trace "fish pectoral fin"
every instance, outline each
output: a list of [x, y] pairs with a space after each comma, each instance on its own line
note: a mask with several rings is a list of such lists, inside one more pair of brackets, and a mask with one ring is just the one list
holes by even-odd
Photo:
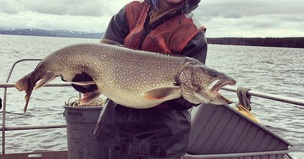
[[80, 81], [78, 82], [71, 82], [72, 84], [82, 86], [86, 86], [94, 84], [95, 86], [96, 82], [94, 81]]
[[181, 95], [181, 90], [179, 86], [168, 86], [170, 87], [166, 87], [154, 88], [147, 91], [143, 94], [145, 98], [155, 100], [159, 100], [167, 98], [172, 99], [176, 97], [182, 96]]
[[89, 103], [100, 96], [101, 93], [97, 90], [96, 91], [84, 93], [83, 96], [83, 97], [80, 101], [80, 105], [87, 104]]
[[43, 86], [51, 81], [57, 77], [54, 73], [50, 72], [49, 72], [45, 74], [35, 86], [34, 89], [37, 89]]

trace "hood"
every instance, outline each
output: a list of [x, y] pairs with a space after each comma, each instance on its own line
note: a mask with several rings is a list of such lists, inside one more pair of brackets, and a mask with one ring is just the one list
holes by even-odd
[[[187, 13], [192, 11], [197, 8], [199, 3], [200, 3], [200, 0], [189, 0], [189, 1], [184, 10], [184, 12], [186, 12]], [[153, 2], [153, 0], [145, 0], [150, 4], [155, 5]]]
[[185, 9], [185, 12], [190, 12], [197, 8], [199, 3], [200, 3], [200, 0], [189, 0], [188, 4]]

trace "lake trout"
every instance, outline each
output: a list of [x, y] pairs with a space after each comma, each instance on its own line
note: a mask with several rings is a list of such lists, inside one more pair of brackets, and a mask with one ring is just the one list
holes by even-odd
[[[153, 107], [165, 101], [181, 97], [194, 104], [205, 103], [210, 103], [220, 105], [232, 103], [218, 92], [220, 88], [228, 84], [233, 85], [237, 82], [230, 77], [213, 69], [207, 67], [199, 61], [193, 58], [136, 50], [110, 44], [100, 43], [96, 44], [78, 44], [67, 46], [56, 51], [43, 58], [33, 71], [16, 82], [16, 88], [20, 91], [26, 91], [24, 112], [26, 112], [33, 89], [41, 87], [57, 77], [61, 77], [63, 81], [70, 82], [77, 85], [87, 86], [95, 83], [98, 89], [93, 92], [84, 93], [83, 98], [80, 100], [81, 104], [88, 103], [102, 94], [112, 100], [124, 106], [141, 109]], [[91, 81], [72, 82], [73, 76], [84, 72], [91, 76], [93, 80]]]

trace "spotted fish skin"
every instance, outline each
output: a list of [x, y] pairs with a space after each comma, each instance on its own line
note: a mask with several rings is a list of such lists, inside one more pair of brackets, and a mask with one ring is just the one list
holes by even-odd
[[[32, 72], [20, 79], [16, 84], [16, 88], [20, 91], [26, 91], [26, 105], [24, 111], [26, 111], [30, 96], [34, 87], [38, 88], [46, 84], [55, 78], [60, 77], [65, 81], [72, 82], [73, 77], [77, 74], [84, 72], [92, 77], [94, 81], [81, 83], [73, 83], [80, 85], [96, 84], [98, 88], [95, 92], [85, 94], [86, 99], [81, 100], [85, 103], [88, 102], [102, 94], [116, 102], [124, 106], [142, 109], [155, 106], [165, 101], [177, 98], [183, 96], [183, 92], [187, 92], [185, 98], [193, 103], [206, 102], [196, 96], [197, 90], [192, 90], [191, 84], [196, 84], [201, 85], [199, 91], [203, 90], [212, 83], [217, 80], [222, 81], [228, 81], [232, 84], [236, 83], [232, 78], [207, 67], [202, 63], [192, 58], [183, 57], [130, 49], [124, 47], [100, 43], [102, 44], [81, 44], [71, 45], [60, 49], [52, 53], [43, 59]], [[187, 76], [189, 76], [190, 83], [187, 84]], [[201, 74], [194, 77], [195, 72]], [[196, 66], [200, 71], [195, 70]]]

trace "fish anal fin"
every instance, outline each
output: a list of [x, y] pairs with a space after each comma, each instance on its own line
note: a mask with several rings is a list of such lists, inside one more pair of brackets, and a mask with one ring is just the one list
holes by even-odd
[[154, 88], [147, 91], [143, 94], [145, 98], [153, 100], [171, 99], [173, 99], [181, 96], [181, 90], [179, 86], [171, 86], [167, 87], [164, 87]]
[[81, 105], [90, 103], [90, 102], [99, 97], [101, 93], [97, 90], [96, 91], [84, 93], [83, 96], [83, 97], [80, 101], [80, 103]]
[[54, 73], [50, 72], [49, 72], [45, 74], [41, 79], [35, 86], [34, 89], [37, 89], [45, 85], [57, 77]]

